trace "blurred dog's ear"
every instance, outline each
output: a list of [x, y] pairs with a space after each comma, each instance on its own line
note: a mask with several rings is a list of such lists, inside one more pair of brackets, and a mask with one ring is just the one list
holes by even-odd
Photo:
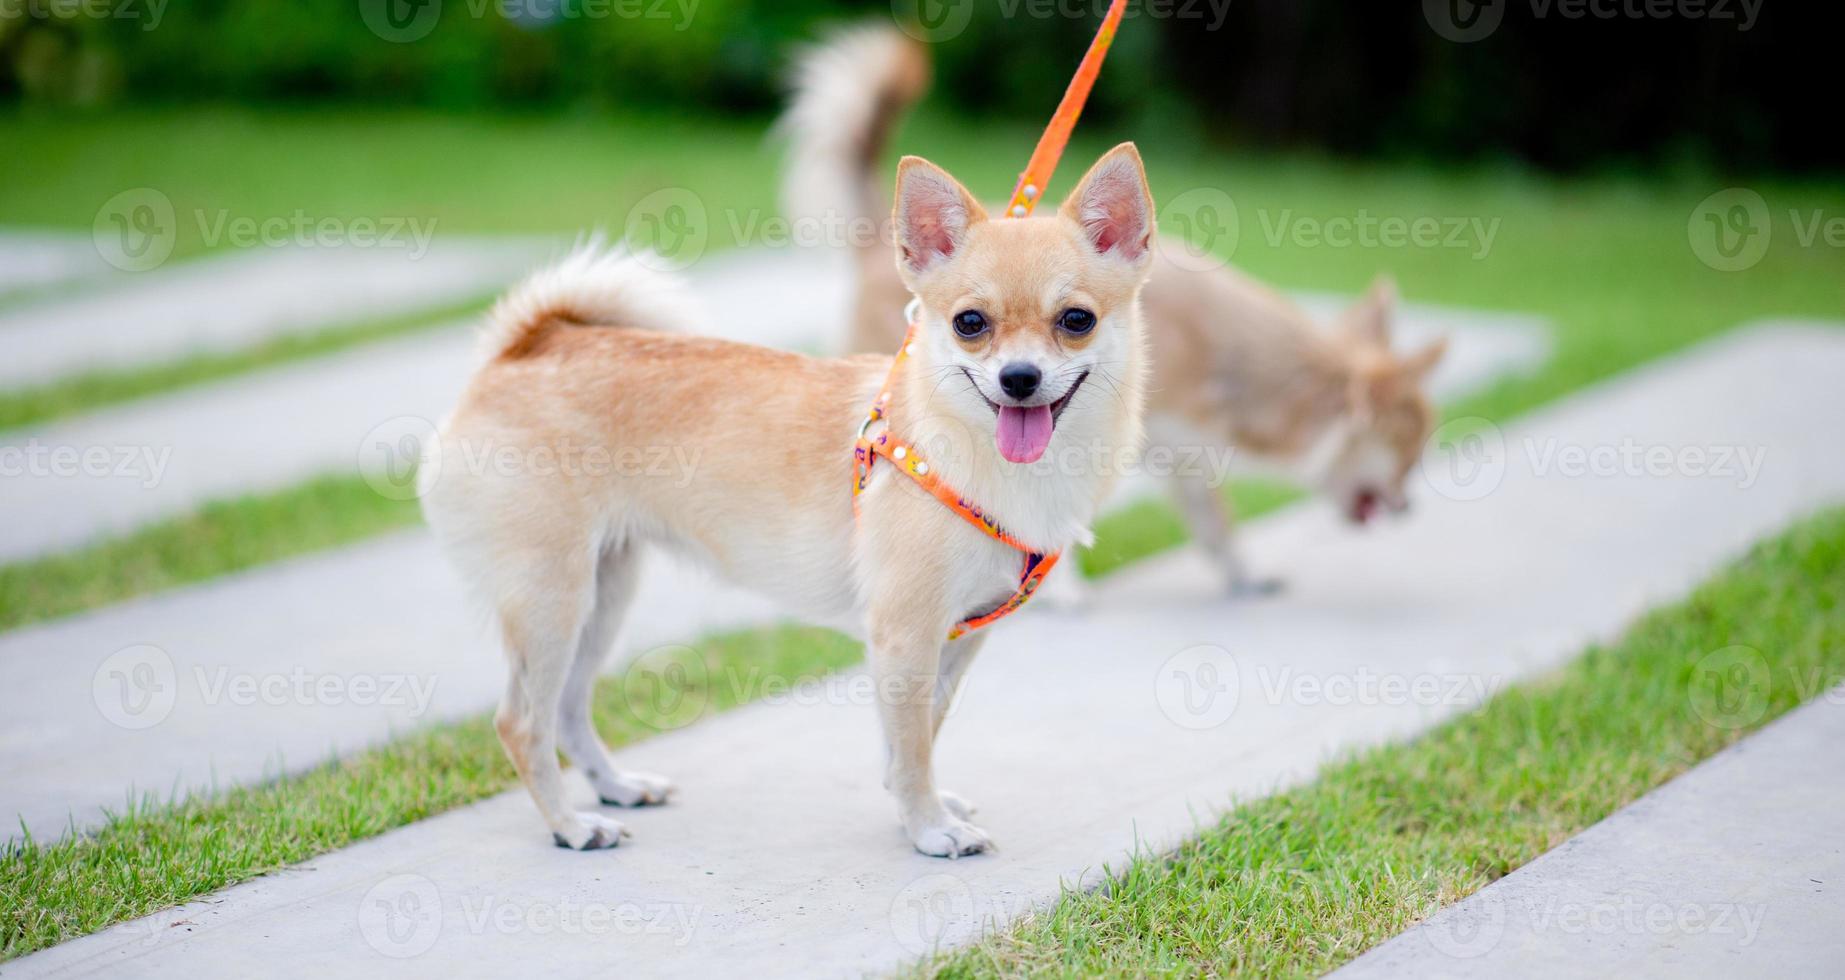
[[1342, 314], [1341, 323], [1346, 333], [1354, 339], [1366, 344], [1382, 348], [1389, 348], [1392, 325], [1395, 319], [1398, 296], [1394, 282], [1388, 275], [1380, 275], [1371, 284], [1362, 298]]
[[1081, 225], [1090, 244], [1098, 254], [1116, 256], [1137, 265], [1145, 265], [1149, 262], [1154, 231], [1154, 203], [1147, 183], [1142, 160], [1134, 144], [1128, 141], [1101, 156], [1061, 205], [1061, 213]]
[[968, 230], [974, 225], [987, 220], [986, 212], [967, 190], [943, 169], [919, 157], [907, 156], [899, 162], [894, 200], [894, 230], [899, 253], [899, 267], [907, 273], [918, 274], [959, 253], [966, 243]]
[[1405, 377], [1416, 383], [1421, 383], [1441, 361], [1449, 346], [1449, 339], [1444, 336], [1433, 341], [1416, 352], [1402, 359], [1399, 365], [1399, 369]]

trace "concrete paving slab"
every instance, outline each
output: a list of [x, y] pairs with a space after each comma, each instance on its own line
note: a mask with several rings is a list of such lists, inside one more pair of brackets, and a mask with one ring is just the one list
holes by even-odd
[[1833, 978], [1845, 970], [1845, 789], [1845, 688], [1835, 688], [1511, 874], [1374, 949], [1333, 975], [1339, 980], [1379, 977], [1468, 978], [1558, 978], [1619, 976]]
[[203, 257], [85, 287], [76, 294], [0, 311], [0, 335], [7, 339], [8, 357], [0, 361], [0, 389], [40, 385], [86, 371], [127, 368], [177, 359], [196, 353], [235, 350], [279, 336], [403, 313], [493, 292], [560, 250], [557, 243], [524, 239], [471, 239], [436, 238], [424, 253], [408, 249], [317, 248], [271, 248]]
[[[1328, 754], [1418, 732], [1521, 677], [1550, 668], [1690, 587], [1758, 539], [1817, 507], [1845, 500], [1845, 464], [1829, 422], [1845, 411], [1845, 333], [1787, 326], [1738, 333], [1563, 401], [1507, 429], [1449, 442], [1409, 519], [1353, 536], [1324, 507], [1300, 507], [1249, 528], [1250, 557], [1287, 578], [1291, 589], [1267, 602], [1236, 602], [1212, 593], [1190, 552], [1146, 563], [1111, 580], [1094, 609], [1076, 616], [1030, 611], [999, 626], [944, 732], [937, 763], [944, 784], [983, 804], [979, 819], [1001, 845], [998, 853], [950, 863], [910, 852], [883, 789], [871, 691], [851, 678], [788, 693], [623, 750], [621, 763], [675, 775], [684, 790], [672, 806], [623, 814], [636, 838], [617, 851], [582, 855], [553, 849], [522, 792], [512, 792], [166, 912], [12, 963], [20, 977], [130, 970], [141, 976], [300, 974], [392, 968], [426, 976], [624, 970], [649, 975], [853, 976], [889, 967], [1053, 900], [1062, 884], [1090, 882], [1138, 848], [1171, 846], [1231, 803], [1307, 778]], [[67, 715], [90, 710], [88, 683], [61, 696]], [[1747, 472], [1711, 462], [1724, 449], [1758, 460]], [[1569, 461], [1606, 458], [1618, 459], [1608, 473]], [[1627, 446], [1639, 448], [1634, 469], [1618, 463]]]
[[0, 232], [0, 297], [11, 299], [7, 294], [53, 286], [78, 280], [107, 275], [116, 271], [103, 260], [90, 235], [51, 230], [8, 228]]

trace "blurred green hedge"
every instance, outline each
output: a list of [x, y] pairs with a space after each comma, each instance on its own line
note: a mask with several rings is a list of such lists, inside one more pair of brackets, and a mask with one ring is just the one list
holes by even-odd
[[[1596, 9], [1648, 11], [1663, 1], [1667, 16], [1567, 17], [1565, 4], [1503, 0], [1131, 0], [1130, 15], [1088, 113], [1104, 126], [1130, 114], [1137, 131], [1189, 137], [1206, 134], [1273, 146], [1438, 158], [1520, 158], [1551, 168], [1708, 164], [1745, 168], [1837, 169], [1845, 166], [1839, 127], [1811, 99], [1837, 90], [1834, 47], [1845, 33], [1845, 4], [1748, 5], [1736, 0], [1609, 0]], [[938, 67], [935, 99], [962, 115], [1043, 119], [1106, 7], [1106, 0], [0, 0], [0, 102], [64, 105], [190, 101], [382, 103], [455, 109], [625, 106], [759, 114], [776, 108], [789, 49], [833, 25], [927, 10], [967, 21], [931, 48]], [[1501, 10], [1504, 22], [1478, 43], [1454, 43], [1431, 26], [1446, 7]]]

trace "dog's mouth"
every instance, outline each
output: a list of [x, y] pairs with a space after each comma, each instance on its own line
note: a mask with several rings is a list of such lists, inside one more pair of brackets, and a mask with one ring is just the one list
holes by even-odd
[[1377, 513], [1380, 501], [1380, 494], [1367, 488], [1356, 493], [1351, 499], [1348, 516], [1352, 522], [1361, 526], [1367, 524]]
[[[1089, 371], [1084, 371], [1063, 395], [1054, 402], [1035, 406], [1006, 406], [985, 398], [996, 417], [995, 441], [1000, 454], [1009, 462], [1027, 464], [1038, 461], [1047, 449], [1058, 419], [1087, 378]], [[963, 368], [972, 384], [972, 375]]]

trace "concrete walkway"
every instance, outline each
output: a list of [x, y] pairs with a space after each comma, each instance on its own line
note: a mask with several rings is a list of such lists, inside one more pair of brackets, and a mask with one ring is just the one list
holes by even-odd
[[225, 352], [287, 334], [329, 328], [490, 294], [560, 249], [558, 244], [527, 239], [436, 239], [425, 253], [396, 249], [326, 248], [270, 248], [198, 258], [153, 272], [113, 277], [105, 287], [84, 289], [76, 298], [57, 298], [0, 311], [0, 336], [6, 339], [9, 355], [0, 361], [0, 390], [45, 384], [86, 371], [130, 368], [206, 352]]
[[38, 231], [19, 228], [8, 228], [0, 232], [0, 300], [11, 301], [10, 293], [33, 290], [111, 274], [117, 272], [103, 260], [89, 234], [49, 230]]
[[[1146, 563], [1111, 580], [1097, 608], [1079, 617], [1030, 612], [1000, 626], [943, 735], [938, 766], [944, 784], [983, 804], [980, 820], [1002, 849], [974, 859], [943, 863], [910, 852], [883, 789], [871, 691], [850, 681], [768, 697], [765, 702], [623, 750], [622, 763], [675, 775], [683, 789], [673, 806], [623, 814], [636, 838], [615, 852], [577, 854], [552, 848], [523, 793], [511, 792], [181, 907], [12, 963], [20, 977], [131, 970], [140, 977], [377, 971], [403, 959], [417, 976], [605, 972], [613, 964], [643, 975], [853, 976], [890, 967], [1054, 899], [1061, 884], [1090, 881], [1137, 848], [1171, 846], [1230, 803], [1308, 778], [1326, 754], [1408, 735], [1470, 706], [1502, 685], [1555, 666], [1657, 604], [1677, 597], [1757, 540], [1818, 507], [1845, 499], [1845, 466], [1831, 422], [1845, 413], [1845, 332], [1778, 327], [1737, 334], [1570, 398], [1506, 430], [1453, 441], [1409, 520], [1354, 536], [1322, 508], [1298, 508], [1249, 528], [1250, 559], [1288, 579], [1291, 588], [1270, 602], [1231, 602], [1213, 594], [1190, 553]], [[1758, 461], [1747, 472], [1711, 462], [1728, 448]], [[59, 701], [70, 716], [89, 710], [87, 683]], [[1641, 462], [1599, 473], [1591, 460], [1633, 458]]]
[[[0, 507], [17, 522], [0, 541], [0, 564], [50, 554], [191, 511], [209, 501], [284, 488], [319, 474], [351, 470], [362, 455], [427, 433], [454, 403], [474, 357], [472, 331], [459, 324], [142, 400], [25, 430], [0, 433], [0, 448], [30, 453], [37, 470], [0, 478]], [[710, 312], [710, 333], [793, 349], [819, 350], [831, 346], [827, 325], [844, 321], [825, 312], [846, 307], [847, 273], [828, 252], [759, 250], [709, 257], [686, 270], [694, 289]], [[1406, 311], [1402, 340], [1407, 346], [1441, 334], [1452, 336], [1451, 354], [1432, 384], [1445, 398], [1511, 372], [1533, 368], [1547, 355], [1548, 331], [1531, 317], [1415, 307]], [[69, 461], [94, 453], [99, 465], [56, 465], [56, 452]]]
[[[15, 813], [40, 838], [99, 822], [105, 808], [120, 808], [131, 788], [163, 795], [212, 783], [233, 786], [300, 769], [381, 741], [418, 723], [489, 710], [504, 684], [498, 645], [422, 533], [414, 532], [0, 636], [0, 665], [20, 680], [0, 690], [0, 812], [16, 833]], [[235, 493], [281, 487], [318, 473], [351, 469], [363, 443], [417, 433], [451, 406], [472, 353], [465, 331], [392, 341], [99, 413], [35, 435], [43, 445], [172, 447], [164, 476], [150, 487], [133, 479], [0, 480], [0, 506], [23, 519], [0, 545], [0, 556], [23, 557], [81, 543], [102, 528], [119, 531]], [[840, 277], [799, 253], [748, 253], [706, 260], [690, 271], [702, 295], [722, 309], [743, 308], [742, 294], [783, 296], [758, 318], [719, 321], [715, 331], [795, 347], [824, 344], [803, 311], [844, 295]], [[633, 651], [774, 617], [772, 608], [660, 557], [624, 642]], [[1532, 365], [1545, 352], [1546, 332], [1527, 318], [1413, 310], [1402, 338], [1411, 344], [1450, 327], [1456, 359], [1436, 378], [1436, 390], [1451, 395]], [[395, 688], [333, 705], [292, 693], [295, 683], [322, 683]], [[104, 710], [71, 711], [67, 702], [39, 697], [46, 690], [89, 691]], [[278, 695], [237, 699], [234, 684], [268, 684]]]
[[1620, 976], [1834, 978], [1845, 972], [1845, 760], [1845, 691], [1834, 689], [1509, 875], [1368, 953], [1334, 975], [1339, 980], [1370, 978], [1587, 978]]

